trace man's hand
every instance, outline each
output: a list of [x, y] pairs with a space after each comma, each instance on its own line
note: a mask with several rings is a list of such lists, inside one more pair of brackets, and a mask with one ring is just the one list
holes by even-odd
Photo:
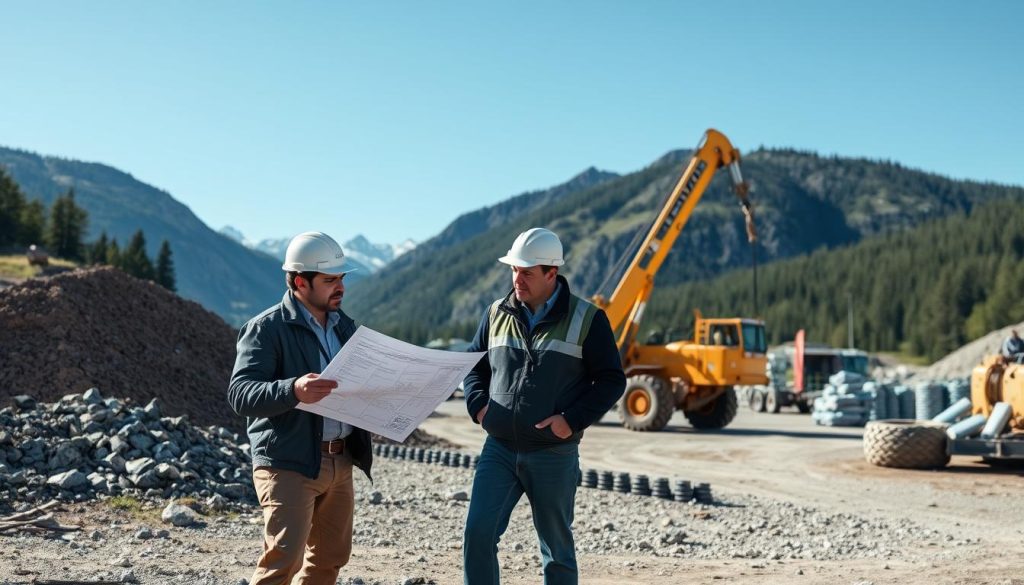
[[566, 439], [572, 435], [572, 431], [569, 425], [565, 419], [561, 414], [556, 414], [545, 419], [535, 425], [536, 429], [542, 429], [550, 426], [553, 434], [560, 439]]
[[483, 407], [477, 414], [476, 417], [477, 423], [482, 425], [483, 420], [489, 407], [489, 404]]
[[332, 389], [337, 388], [337, 382], [332, 380], [323, 380], [319, 379], [319, 375], [315, 373], [309, 373], [295, 380], [293, 391], [297, 399], [303, 403], [314, 403], [320, 401], [330, 393]]

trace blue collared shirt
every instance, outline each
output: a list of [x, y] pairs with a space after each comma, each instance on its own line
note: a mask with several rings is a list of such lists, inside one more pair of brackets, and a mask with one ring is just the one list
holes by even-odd
[[[317, 336], [321, 371], [326, 368], [329, 362], [341, 350], [341, 344], [334, 327], [340, 322], [340, 315], [333, 311], [327, 313], [327, 326], [325, 330], [299, 299], [295, 299], [308, 325]], [[327, 441], [348, 436], [352, 431], [351, 425], [323, 416], [323, 440]]]
[[539, 309], [535, 315], [526, 303], [521, 303], [525, 315], [527, 319], [528, 330], [531, 334], [534, 328], [548, 313], [553, 306], [561, 288], [561, 283], [557, 281], [555, 289], [549, 298]]

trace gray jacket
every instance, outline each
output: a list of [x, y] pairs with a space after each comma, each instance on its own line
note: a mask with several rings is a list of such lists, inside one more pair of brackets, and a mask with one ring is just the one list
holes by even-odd
[[[298, 402], [293, 391], [295, 379], [311, 372], [320, 372], [319, 343], [315, 333], [303, 319], [297, 300], [289, 290], [280, 304], [272, 306], [246, 323], [239, 332], [236, 361], [228, 389], [228, 402], [236, 413], [247, 417], [247, 428], [254, 467], [265, 466], [295, 471], [311, 478], [318, 477], [320, 469], [323, 418], [319, 415], [295, 408]], [[364, 430], [355, 428], [345, 444], [355, 463], [371, 479], [372, 452], [370, 434]], [[343, 346], [357, 329], [352, 319], [339, 310], [341, 319], [334, 329]]]

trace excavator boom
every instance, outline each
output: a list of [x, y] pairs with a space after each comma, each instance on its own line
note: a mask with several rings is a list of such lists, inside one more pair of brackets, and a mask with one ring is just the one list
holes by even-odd
[[740, 154], [723, 134], [713, 129], [708, 129], [687, 166], [632, 261], [628, 266], [613, 293], [606, 299], [600, 296], [594, 298], [595, 303], [605, 310], [613, 330], [617, 331], [619, 351], [625, 351], [635, 338], [647, 302], [653, 290], [654, 278], [718, 169], [728, 166], [735, 191], [746, 219], [748, 239], [752, 242], [757, 238], [754, 229], [752, 208], [747, 196], [748, 186], [743, 179], [739, 166]]

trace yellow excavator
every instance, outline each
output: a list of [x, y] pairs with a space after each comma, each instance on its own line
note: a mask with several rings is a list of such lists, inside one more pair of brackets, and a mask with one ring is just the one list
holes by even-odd
[[728, 426], [737, 412], [737, 399], [733, 385], [766, 385], [766, 341], [763, 321], [747, 318], [705, 318], [695, 310], [694, 338], [653, 344], [639, 344], [636, 339], [643, 313], [654, 286], [654, 278], [718, 169], [727, 166], [746, 221], [748, 239], [752, 244], [756, 239], [752, 209], [748, 196], [748, 185], [741, 176], [739, 152], [721, 132], [708, 129], [659, 214], [609, 297], [597, 295], [591, 300], [605, 311], [615, 332], [628, 384], [618, 407], [624, 427], [638, 431], [658, 431], [665, 427], [675, 410], [680, 409], [695, 429], [716, 429]]

